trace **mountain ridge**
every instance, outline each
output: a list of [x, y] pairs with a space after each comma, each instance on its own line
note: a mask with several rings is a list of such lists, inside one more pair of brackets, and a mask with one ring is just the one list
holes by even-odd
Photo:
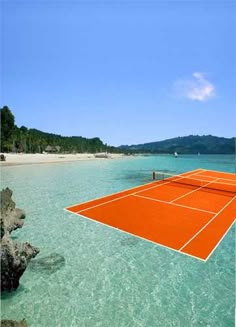
[[181, 154], [199, 154], [197, 153], [206, 154], [235, 154], [235, 137], [229, 138], [221, 137], [209, 135], [189, 135], [187, 136], [181, 136], [160, 141], [157, 141], [140, 144], [132, 145], [122, 145], [118, 148], [125, 150], [129, 150], [133, 152], [158, 153], [172, 153], [177, 152]]

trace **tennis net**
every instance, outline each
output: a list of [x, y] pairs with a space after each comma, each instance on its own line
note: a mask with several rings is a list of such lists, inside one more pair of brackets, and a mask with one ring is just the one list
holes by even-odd
[[189, 176], [180, 175], [176, 175], [163, 172], [156, 172], [156, 179], [160, 181], [164, 181], [170, 183], [181, 185], [185, 187], [188, 187], [194, 190], [199, 188], [203, 191], [214, 192], [221, 192], [219, 193], [225, 192], [227, 195], [234, 196], [236, 195], [236, 181], [232, 180], [226, 180], [218, 178], [217, 179], [206, 177], [205, 179], [203, 176], [195, 177], [194, 178]]

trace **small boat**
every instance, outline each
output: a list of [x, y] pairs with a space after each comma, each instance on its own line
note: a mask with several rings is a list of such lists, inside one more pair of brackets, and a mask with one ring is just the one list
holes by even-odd
[[178, 153], [176, 152], [174, 152], [174, 157], [178, 157]]

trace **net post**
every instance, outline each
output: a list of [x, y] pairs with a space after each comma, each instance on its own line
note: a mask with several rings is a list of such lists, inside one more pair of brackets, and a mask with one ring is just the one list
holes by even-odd
[[152, 173], [152, 179], [155, 180], [156, 178], [156, 172], [154, 170]]

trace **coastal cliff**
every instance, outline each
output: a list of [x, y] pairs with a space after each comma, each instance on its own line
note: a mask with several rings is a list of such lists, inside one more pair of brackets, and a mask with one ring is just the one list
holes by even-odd
[[35, 257], [39, 253], [39, 249], [26, 242], [22, 244], [14, 241], [11, 237], [10, 233], [14, 230], [22, 227], [24, 223], [25, 213], [22, 209], [15, 208], [15, 203], [12, 199], [12, 191], [8, 188], [1, 191], [1, 210], [0, 214], [1, 230], [1, 291], [13, 291], [17, 289], [19, 285], [19, 281], [27, 266], [31, 259]]

